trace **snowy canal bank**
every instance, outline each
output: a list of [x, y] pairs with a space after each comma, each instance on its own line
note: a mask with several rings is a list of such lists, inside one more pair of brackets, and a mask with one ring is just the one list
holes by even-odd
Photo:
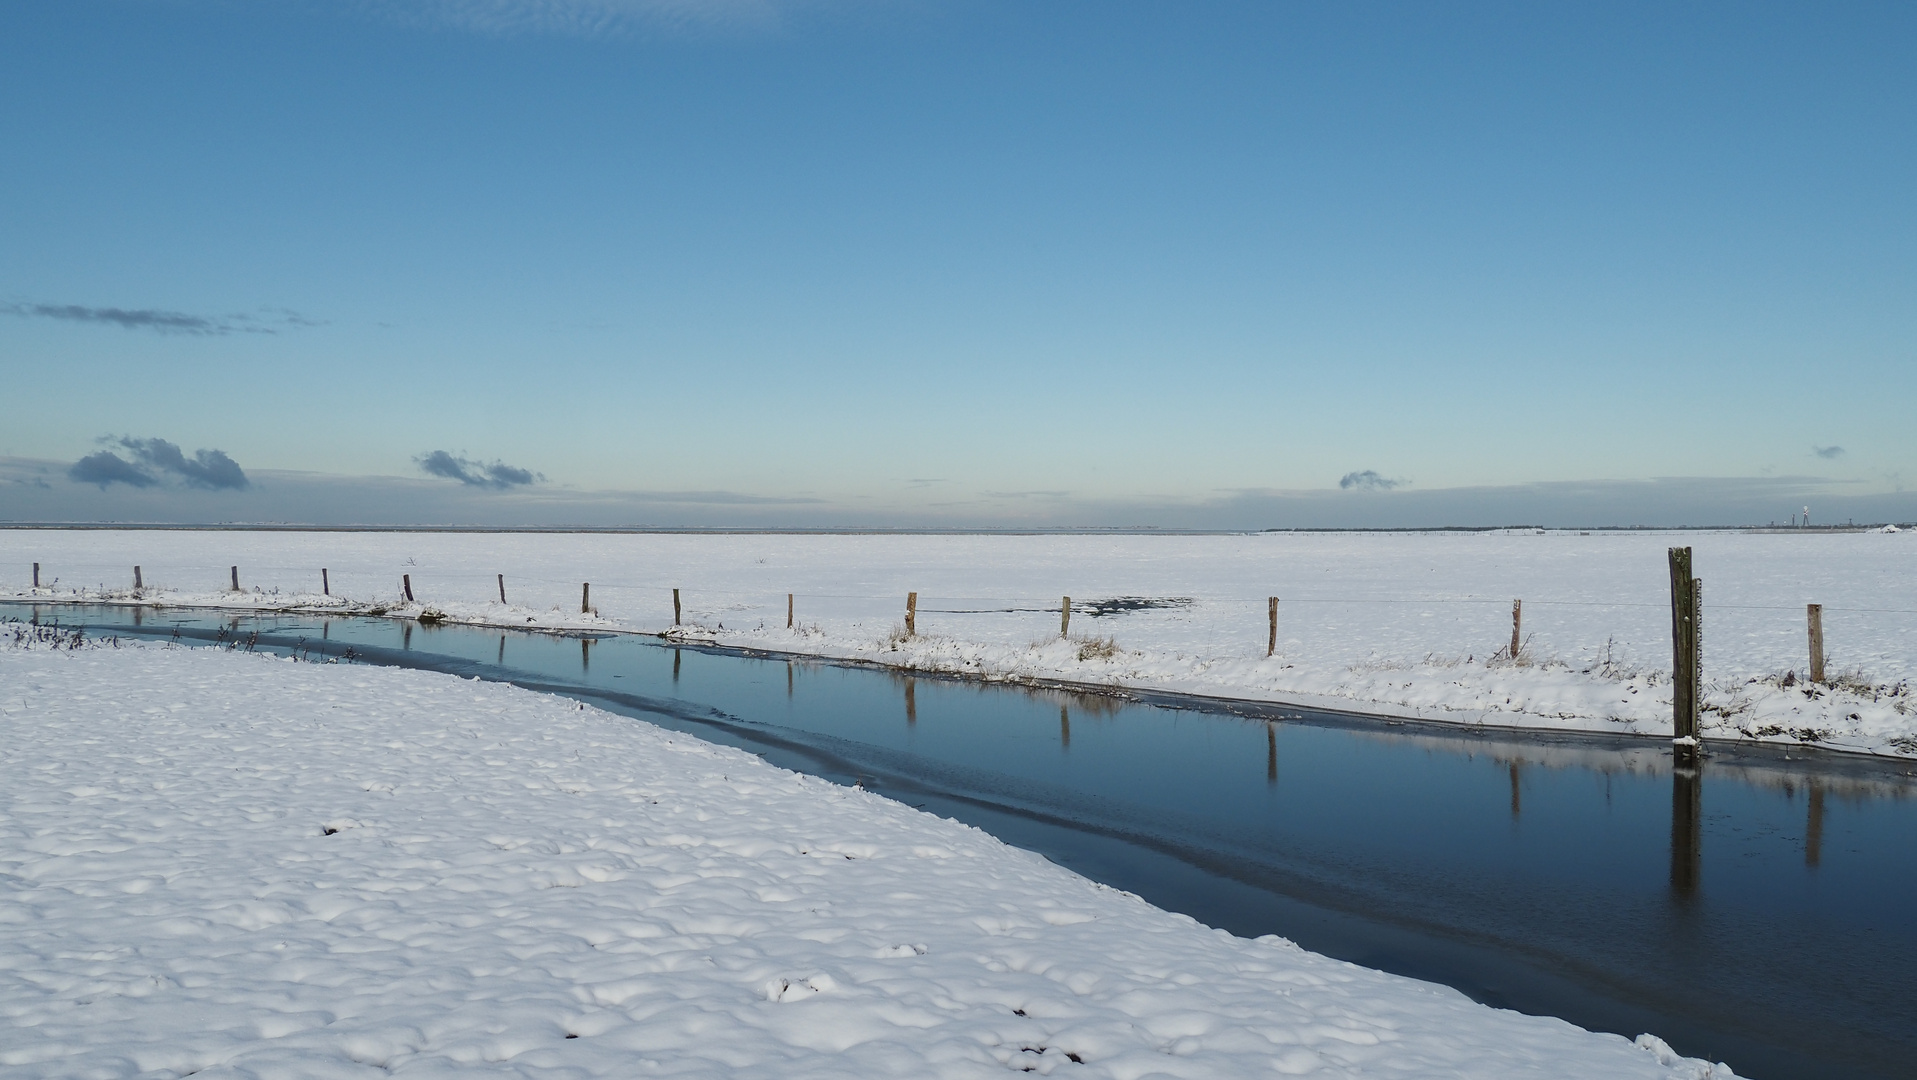
[[[1704, 593], [1705, 735], [1917, 756], [1917, 533], [1692, 533], [1109, 535], [917, 535], [446, 533], [0, 529], [0, 597], [134, 600], [133, 567], [142, 567], [141, 603], [373, 611], [495, 625], [615, 629], [996, 679], [1040, 678], [1361, 710], [1468, 723], [1663, 735], [1670, 733], [1668, 546], [1692, 545]], [[1806, 686], [1805, 604], [1822, 604], [1832, 686]], [[1523, 600], [1523, 644], [1515, 664], [1508, 657], [1512, 600]], [[1270, 596], [1280, 598], [1276, 655], [1266, 657]], [[1073, 640], [1059, 639], [1061, 597], [1074, 597]], [[917, 635], [902, 636], [906, 596], [918, 595]], [[593, 612], [579, 612], [585, 582]]]
[[1712, 1069], [1660, 1047], [1474, 1004], [1456, 992], [1327, 960], [1276, 939], [1240, 940], [1090, 882], [974, 830], [860, 791], [789, 773], [748, 755], [546, 695], [434, 674], [149, 646], [114, 649], [0, 651], [0, 1032], [0, 1064], [16, 1077], [447, 1075], [479, 1069], [529, 1076], [999, 1076], [1009, 1070], [1110, 1077], [1300, 1075], [1702, 1077]]

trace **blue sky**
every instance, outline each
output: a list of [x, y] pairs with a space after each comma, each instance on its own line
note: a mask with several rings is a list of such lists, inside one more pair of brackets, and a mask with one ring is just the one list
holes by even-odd
[[[1263, 525], [1763, 522], [1812, 502], [1876, 520], [1917, 517], [1917, 302], [1917, 9], [1905, 4], [1215, 4], [520, 0], [77, 0], [0, 4], [0, 363], [11, 400], [0, 442], [0, 519], [429, 520], [662, 524]], [[230, 457], [249, 484], [216, 487], [144, 453], [154, 439]], [[154, 481], [115, 482], [73, 464], [105, 452]]]

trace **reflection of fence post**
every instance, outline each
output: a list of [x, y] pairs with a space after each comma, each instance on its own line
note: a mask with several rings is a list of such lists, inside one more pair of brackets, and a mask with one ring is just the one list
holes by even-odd
[[414, 602], [414, 596], [410, 584], [410, 574], [403, 574], [402, 579], [404, 599], [409, 603]]
[[582, 596], [580, 613], [585, 614], [590, 613], [589, 595], [590, 583], [582, 583]]
[[673, 621], [675, 626], [681, 625], [682, 615], [680, 591], [677, 587], [672, 590], [673, 599], [674, 619]]
[[1268, 658], [1275, 654], [1279, 597], [1268, 597], [1268, 645], [1267, 654]]
[[1807, 604], [1810, 675], [1811, 682], [1822, 684], [1825, 680], [1825, 655], [1822, 622], [1822, 604]]
[[323, 595], [330, 596], [330, 585], [329, 572], [327, 568], [322, 568], [322, 589]]
[[906, 717], [908, 724], [916, 724], [915, 680], [908, 676], [904, 681], [904, 700], [906, 712]]
[[1699, 581], [1692, 576], [1692, 551], [1690, 547], [1673, 548], [1668, 551], [1671, 586], [1674, 661], [1673, 676], [1673, 709], [1674, 737], [1680, 748], [1680, 758], [1695, 758], [1698, 728], [1700, 676], [1699, 661], [1701, 638], [1698, 621]]
[[906, 610], [905, 627], [907, 636], [910, 637], [916, 634], [915, 624], [917, 593], [913, 591], [908, 593]]
[[231, 567], [230, 574], [231, 586], [231, 590], [236, 592], [240, 591], [240, 585], [237, 570], [237, 565]]
[[790, 631], [794, 626], [794, 594], [788, 592], [788, 602], [787, 627]]
[[1521, 599], [1514, 599], [1512, 611], [1512, 634], [1510, 646], [1510, 658], [1515, 662], [1518, 658], [1521, 647]]
[[1061, 638], [1069, 637], [1069, 624], [1071, 616], [1071, 597], [1067, 595], [1062, 597], [1061, 632]]

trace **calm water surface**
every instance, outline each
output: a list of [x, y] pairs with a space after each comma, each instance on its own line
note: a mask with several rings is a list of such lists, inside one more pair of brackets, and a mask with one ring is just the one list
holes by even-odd
[[1716, 748], [1696, 773], [1674, 770], [1667, 745], [1605, 738], [1487, 734], [1284, 708], [1031, 690], [674, 645], [639, 637], [570, 637], [368, 619], [0, 604], [0, 616], [88, 627], [89, 633], [154, 636], [474, 675], [557, 693], [760, 754], [774, 763], [874, 790], [980, 827], [1086, 875], [1243, 936], [1276, 933], [1338, 958], [1451, 985], [1482, 1001], [1628, 1035], [1651, 1030], [1685, 1053], [1724, 1061], [1751, 1077], [1917, 1077], [1917, 765], [1818, 753]]

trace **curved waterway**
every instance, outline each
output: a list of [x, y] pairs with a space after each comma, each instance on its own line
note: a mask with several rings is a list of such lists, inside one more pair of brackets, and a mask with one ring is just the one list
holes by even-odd
[[1627, 1035], [1654, 1031], [1684, 1053], [1729, 1062], [1747, 1078], [1917, 1076], [1917, 777], [1913, 763], [1810, 752], [1713, 746], [1698, 771], [1674, 769], [1668, 745], [1612, 738], [1473, 731], [1255, 704], [1024, 688], [687, 646], [630, 636], [561, 636], [377, 619], [0, 603], [0, 616], [85, 628], [89, 636], [131, 635], [455, 673], [551, 692], [759, 754], [779, 765], [867, 788], [976, 826], [1083, 874], [1239, 935], [1280, 934], [1318, 952], [1455, 987], [1481, 1001]]

